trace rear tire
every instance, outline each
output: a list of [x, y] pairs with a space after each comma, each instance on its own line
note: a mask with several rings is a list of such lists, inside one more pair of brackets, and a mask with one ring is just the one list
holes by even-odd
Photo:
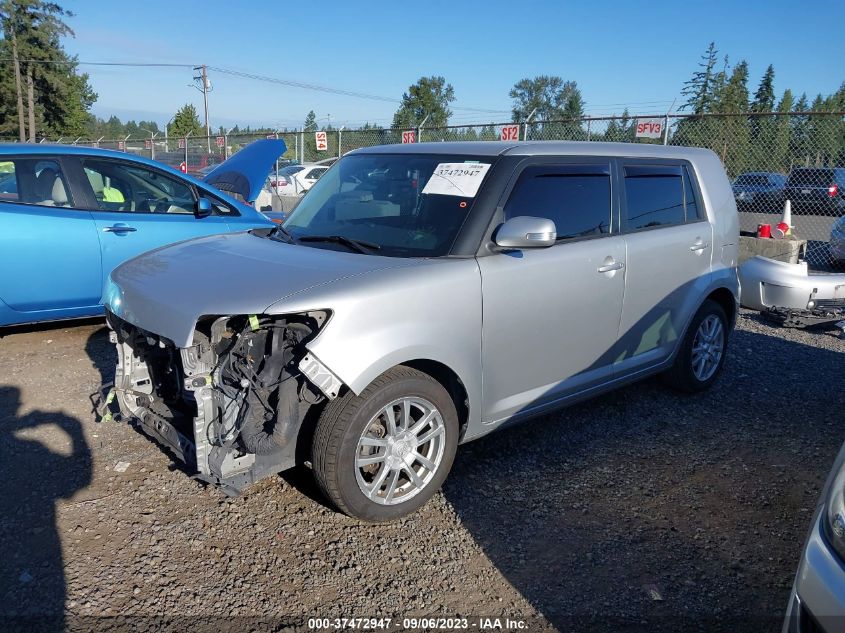
[[316, 482], [327, 499], [341, 512], [368, 522], [390, 521], [414, 512], [428, 501], [441, 486], [451, 468], [456, 451], [459, 427], [456, 409], [446, 389], [431, 376], [405, 366], [398, 366], [381, 375], [358, 396], [350, 391], [329, 403], [320, 416], [314, 432], [312, 462]]
[[713, 384], [723, 369], [729, 338], [728, 320], [724, 310], [717, 302], [708, 299], [702, 305], [693, 318], [676, 355], [673, 366], [663, 374], [664, 381], [673, 388], [690, 393], [703, 391]]

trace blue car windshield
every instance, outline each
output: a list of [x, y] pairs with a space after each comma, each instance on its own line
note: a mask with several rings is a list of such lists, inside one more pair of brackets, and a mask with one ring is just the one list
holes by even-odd
[[374, 245], [373, 251], [380, 255], [399, 257], [439, 257], [449, 253], [461, 227], [472, 210], [477, 195], [491, 165], [490, 157], [420, 154], [360, 154], [343, 157], [316, 182], [283, 225], [296, 241], [306, 237], [302, 244], [323, 248], [344, 249], [342, 241], [310, 240], [315, 237], [340, 237]]

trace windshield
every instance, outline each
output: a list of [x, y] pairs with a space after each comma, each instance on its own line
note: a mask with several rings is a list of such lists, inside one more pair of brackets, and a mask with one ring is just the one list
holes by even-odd
[[833, 182], [833, 171], [830, 169], [798, 169], [793, 171], [790, 175], [788, 185], [794, 186], [827, 187]]
[[[462, 225], [471, 211], [478, 191], [491, 165], [489, 157], [481, 160], [468, 156], [408, 154], [361, 154], [344, 157], [323, 175], [295, 209], [284, 225], [295, 239], [317, 236], [338, 236], [377, 245], [379, 255], [402, 257], [436, 257], [448, 254]], [[308, 241], [309, 245], [330, 248], [344, 248], [336, 241]]]

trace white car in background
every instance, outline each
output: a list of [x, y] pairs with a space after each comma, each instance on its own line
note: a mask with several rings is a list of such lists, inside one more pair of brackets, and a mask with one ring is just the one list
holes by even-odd
[[330, 168], [325, 165], [314, 164], [310, 165], [292, 165], [279, 170], [277, 178], [276, 172], [271, 173], [268, 179], [270, 189], [279, 195], [299, 195], [303, 194], [310, 189], [313, 184]]

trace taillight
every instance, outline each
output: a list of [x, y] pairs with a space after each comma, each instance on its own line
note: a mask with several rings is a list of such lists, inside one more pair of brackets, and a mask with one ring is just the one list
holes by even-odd
[[828, 193], [829, 197], [834, 197], [837, 195], [838, 191], [838, 184], [834, 184], [828, 187]]

